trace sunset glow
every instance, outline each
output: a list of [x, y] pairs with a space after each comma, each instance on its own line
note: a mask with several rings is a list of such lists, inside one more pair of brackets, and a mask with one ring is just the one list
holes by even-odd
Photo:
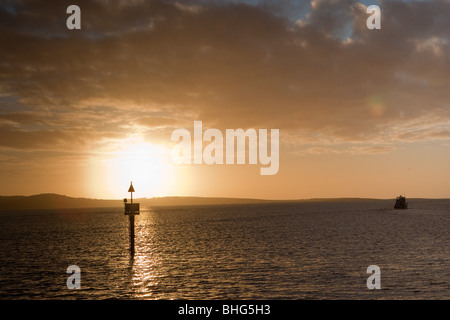
[[[448, 1], [273, 1], [221, 1], [183, 1], [123, 1], [116, 5], [102, 1], [78, 1], [82, 14], [80, 29], [66, 28], [67, 3], [49, 4], [42, 1], [1, 4], [0, 103], [0, 170], [2, 177], [0, 195], [56, 193], [79, 197], [124, 198], [130, 180], [137, 185], [136, 197], [173, 196], [203, 196], [288, 199], [319, 197], [354, 197], [391, 198], [404, 191], [410, 197], [449, 197], [450, 123]], [[176, 144], [170, 139], [174, 130], [187, 128], [193, 135], [193, 121], [202, 121], [204, 130], [216, 129], [225, 134], [227, 129], [279, 130], [279, 163], [268, 176], [260, 176], [259, 171], [265, 165], [233, 164], [174, 164], [169, 155]], [[369, 29], [367, 7], [376, 3], [381, 7], [381, 29]]]
[[[142, 310], [144, 315], [191, 319], [236, 317], [288, 319], [294, 314], [309, 314], [305, 301], [449, 299], [450, 201], [450, 0], [46, 0], [0, 0], [0, 300], [155, 300], [150, 303], [109, 303], [98, 308], [102, 319]], [[45, 302], [47, 310], [34, 303], [32, 313], [55, 314], [55, 308]], [[336, 317], [336, 308], [319, 308], [313, 303], [312, 314], [328, 309]]]
[[[93, 186], [92, 192], [100, 197], [108, 195], [113, 198], [120, 198], [124, 193], [123, 186], [129, 185], [131, 180], [138, 187], [135, 197], [149, 197], [162, 196], [176, 191], [173, 166], [170, 161], [170, 150], [166, 147], [145, 142], [135, 142], [135, 139], [119, 141], [117, 144], [118, 151], [106, 152], [92, 158], [89, 163], [90, 177], [89, 185]], [[101, 190], [108, 190], [103, 192], [95, 192], [97, 188]]]

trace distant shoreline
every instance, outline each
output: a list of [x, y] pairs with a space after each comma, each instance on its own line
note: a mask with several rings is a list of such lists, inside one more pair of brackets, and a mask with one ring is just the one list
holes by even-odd
[[[70, 209], [93, 208], [123, 207], [123, 200], [110, 200], [68, 197], [64, 195], [52, 194], [39, 194], [30, 196], [0, 196], [0, 211], [36, 210], [47, 209]], [[322, 198], [300, 199], [274, 200], [242, 198], [199, 197], [167, 196], [169, 197], [143, 198], [134, 199], [143, 206], [151, 207], [174, 206], [223, 205], [256, 204], [276, 204], [306, 202], [344, 202], [367, 201], [375, 201], [392, 200], [390, 199], [362, 198]], [[431, 199], [419, 198], [422, 200], [433, 200]]]

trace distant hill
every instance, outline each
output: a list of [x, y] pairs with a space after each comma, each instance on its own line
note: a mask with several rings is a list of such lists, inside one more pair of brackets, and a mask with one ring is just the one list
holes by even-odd
[[[123, 200], [107, 200], [83, 198], [76, 198], [55, 194], [40, 194], [29, 196], [0, 196], [0, 211], [26, 210], [35, 209], [52, 209], [75, 208], [123, 207]], [[372, 199], [351, 198], [331, 199], [317, 199], [295, 200], [267, 200], [255, 199], [200, 197], [161, 197], [157, 198], [145, 198], [135, 199], [135, 202], [139, 202], [143, 206], [151, 207], [152, 206], [181, 206], [204, 205], [220, 205], [243, 204], [276, 203], [334, 201], [357, 201], [374, 200]]]
[[274, 202], [269, 200], [254, 199], [232, 198], [205, 197], [204, 197], [158, 197], [160, 198], [140, 199], [136, 200], [136, 202], [140, 202], [142, 205], [151, 206], [178, 206], [201, 205], [215, 205], [238, 204], [250, 204], [263, 203]]
[[[110, 207], [123, 207], [123, 200], [107, 200], [69, 197], [64, 195], [52, 194], [40, 194], [29, 196], [0, 196], [0, 211], [24, 210], [35, 209], [52, 209], [75, 208], [87, 208]], [[202, 205], [244, 204], [261, 203], [269, 202], [268, 200], [248, 199], [222, 198], [194, 197], [161, 197], [146, 199], [148, 198], [133, 199], [138, 202], [143, 206], [179, 206]]]
[[42, 209], [80, 208], [109, 207], [116, 207], [121, 205], [123, 201], [117, 200], [104, 200], [81, 198], [74, 198], [62, 195], [54, 194], [38, 194], [40, 195], [24, 196], [0, 196], [0, 210], [4, 211], [15, 210]]

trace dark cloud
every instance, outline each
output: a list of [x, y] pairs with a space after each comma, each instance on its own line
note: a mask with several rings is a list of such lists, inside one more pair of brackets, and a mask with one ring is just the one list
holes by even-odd
[[7, 123], [11, 125], [20, 125], [35, 124], [39, 122], [40, 121], [39, 117], [38, 117], [31, 113], [18, 112], [15, 112], [11, 113], [4, 113], [0, 114], [0, 123]]
[[[253, 127], [278, 128], [294, 137], [307, 137], [320, 143], [318, 136], [353, 142], [370, 141], [390, 142], [407, 138], [403, 128], [415, 124], [415, 132], [421, 132], [422, 124], [417, 119], [437, 119], [442, 131], [423, 135], [424, 139], [446, 139], [450, 121], [449, 92], [450, 57], [449, 44], [450, 3], [446, 1], [384, 1], [379, 4], [382, 9], [382, 30], [369, 30], [364, 26], [367, 16], [364, 6], [354, 1], [333, 1], [313, 0], [308, 15], [304, 15], [305, 7], [300, 8], [302, 21], [293, 21], [294, 13], [284, 10], [293, 6], [292, 0], [283, 3], [267, 2], [257, 6], [221, 1], [76, 1], [82, 12], [82, 31], [67, 30], [65, 9], [72, 3], [67, 1], [6, 1], [0, 7], [0, 121], [10, 121], [2, 130], [1, 145], [30, 148], [34, 145], [55, 146], [85, 145], [104, 138], [120, 137], [135, 130], [135, 123], [147, 128], [147, 137], [162, 140], [173, 126], [186, 127], [185, 122], [202, 119], [205, 126], [221, 128]], [[33, 121], [40, 124], [39, 129], [26, 127]], [[4, 96], [15, 97], [6, 102]]]
[[52, 150], [63, 149], [69, 150], [89, 146], [88, 141], [95, 141], [95, 138], [101, 138], [90, 132], [70, 130], [63, 131], [55, 130], [22, 130], [7, 126], [2, 126], [0, 129], [0, 146], [18, 149], [28, 149], [37, 150], [54, 149]]

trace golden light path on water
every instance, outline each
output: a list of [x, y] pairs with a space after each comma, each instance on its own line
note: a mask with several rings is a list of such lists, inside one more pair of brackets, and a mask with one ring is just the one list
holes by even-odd
[[158, 270], [161, 270], [160, 265], [162, 264], [162, 260], [159, 255], [156, 247], [155, 234], [155, 225], [154, 216], [152, 210], [142, 210], [140, 215], [135, 218], [135, 253], [134, 258], [130, 258], [132, 276], [131, 281], [132, 287], [134, 291], [135, 298], [140, 299], [152, 299], [159, 282], [160, 275]]

